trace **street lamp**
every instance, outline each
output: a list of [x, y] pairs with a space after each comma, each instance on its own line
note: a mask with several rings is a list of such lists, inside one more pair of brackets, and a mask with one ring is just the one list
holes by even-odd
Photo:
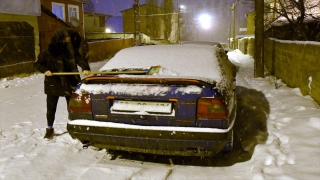
[[235, 49], [235, 21], [236, 7], [238, 0], [236, 0], [231, 9], [232, 9], [232, 49]]
[[179, 8], [180, 11], [182, 11], [186, 9], [186, 6], [182, 5], [180, 5]]
[[105, 31], [105, 33], [111, 33], [111, 29], [110, 28], [106, 28]]
[[201, 15], [200, 15], [198, 19], [203, 29], [209, 29], [211, 26], [211, 21], [212, 17], [207, 14], [203, 14]]

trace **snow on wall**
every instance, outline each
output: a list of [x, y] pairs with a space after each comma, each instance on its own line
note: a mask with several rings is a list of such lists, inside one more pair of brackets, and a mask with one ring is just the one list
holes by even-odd
[[[310, 41], [301, 41], [279, 40], [274, 38], [265, 39], [265, 44], [264, 61], [267, 72], [265, 73], [269, 74], [274, 75], [278, 78], [283, 80], [283, 82], [287, 84], [291, 87], [299, 87], [303, 95], [309, 95], [316, 100], [319, 105], [320, 103], [320, 76], [319, 67], [314, 64], [319, 64], [320, 50], [320, 42]], [[254, 56], [254, 46], [249, 44], [254, 44], [254, 38], [248, 38], [248, 43], [245, 44], [245, 41], [239, 41], [239, 49], [243, 54], [247, 51], [249, 55]]]
[[[299, 87], [303, 95], [311, 95], [320, 105], [320, 81], [319, 70], [320, 44], [319, 42], [309, 42], [274, 40], [276, 39], [266, 39], [265, 42], [265, 66], [270, 73], [280, 79], [290, 87]], [[312, 79], [312, 82], [309, 80]]]

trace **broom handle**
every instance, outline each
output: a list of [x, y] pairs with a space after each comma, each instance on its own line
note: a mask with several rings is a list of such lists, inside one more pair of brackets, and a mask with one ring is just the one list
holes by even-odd
[[[116, 72], [92, 72], [89, 74], [111, 74], [109, 75], [118, 74], [142, 74], [147, 72], [143, 71], [128, 71], [130, 72], [123, 71], [120, 71]], [[85, 73], [81, 72], [53, 72], [52, 75], [82, 75]]]

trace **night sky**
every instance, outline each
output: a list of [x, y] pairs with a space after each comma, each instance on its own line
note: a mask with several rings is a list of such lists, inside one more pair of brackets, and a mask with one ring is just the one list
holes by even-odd
[[[120, 11], [127, 9], [132, 8], [133, 4], [134, 4], [134, 0], [93, 0], [91, 1], [95, 3], [94, 5], [96, 12], [104, 14], [107, 14], [115, 16], [120, 16], [122, 15]], [[146, 0], [139, 0], [140, 5], [141, 4], [145, 4], [146, 2]]]
[[[120, 11], [127, 9], [132, 8], [134, 1], [135, 0], [92, 0], [92, 1], [94, 4], [96, 12], [104, 14], [109, 14], [115, 16], [120, 16], [122, 15]], [[177, 5], [179, 4], [183, 4], [187, 6], [193, 6], [194, 4], [198, 4], [202, 2], [206, 2], [208, 0], [174, 0], [175, 7], [179, 6]], [[141, 4], [145, 4], [146, 2], [146, 0], [139, 0], [140, 5]], [[158, 0], [159, 3], [163, 2], [161, 1], [163, 0]], [[217, 1], [219, 0], [215, 0]]]
[[[198, 34], [202, 35], [202, 39], [206, 40], [211, 39], [216, 41], [223, 42], [227, 41], [228, 36], [230, 36], [229, 32], [231, 21], [231, 13], [232, 15], [231, 7], [235, 0], [174, 0], [174, 6], [176, 10], [179, 5], [184, 5], [187, 7], [187, 11], [184, 15], [185, 20], [189, 22], [190, 29], [198, 30]], [[121, 11], [128, 9], [133, 7], [134, 0], [90, 0], [93, 4], [95, 13], [98, 13], [111, 15], [114, 16], [106, 21], [106, 26], [110, 27], [114, 32], [122, 32], [122, 15]], [[246, 27], [246, 14], [252, 11], [252, 9], [246, 5], [239, 2], [237, 6], [236, 19], [236, 31], [239, 31], [240, 28]], [[197, 21], [195, 18], [204, 13], [206, 13], [213, 17], [212, 29], [206, 31], [196, 26], [194, 22]], [[139, 4], [145, 4], [147, 0], [139, 0]], [[158, 0], [159, 6], [162, 0]]]

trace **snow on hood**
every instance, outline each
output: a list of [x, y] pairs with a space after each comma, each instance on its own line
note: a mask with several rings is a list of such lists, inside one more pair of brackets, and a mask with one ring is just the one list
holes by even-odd
[[153, 66], [157, 66], [160, 65], [161, 67], [160, 71], [153, 76], [170, 76], [193, 77], [200, 80], [207, 79], [205, 80], [219, 82], [222, 80], [221, 70], [216, 56], [217, 46], [200, 45], [195, 45], [189, 44], [185, 45], [167, 45], [145, 46], [136, 46], [131, 48], [123, 49], [118, 53], [99, 70], [102, 71], [110, 71], [114, 69], [137, 68], [148, 69]]

